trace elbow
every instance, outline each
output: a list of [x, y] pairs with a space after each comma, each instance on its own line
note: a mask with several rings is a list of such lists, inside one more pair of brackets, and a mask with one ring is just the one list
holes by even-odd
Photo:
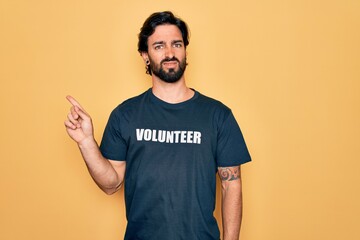
[[104, 193], [108, 195], [112, 195], [117, 192], [115, 191], [103, 190]]
[[121, 188], [122, 184], [121, 183], [117, 186], [112, 188], [108, 188], [99, 186], [104, 193], [108, 195], [113, 195], [115, 193]]
[[118, 189], [113, 189], [105, 188], [101, 188], [101, 189], [104, 193], [108, 195], [112, 195], [117, 192]]

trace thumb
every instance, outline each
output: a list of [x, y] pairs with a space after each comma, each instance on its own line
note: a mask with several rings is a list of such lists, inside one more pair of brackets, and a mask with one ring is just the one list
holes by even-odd
[[88, 119], [90, 118], [88, 114], [81, 109], [80, 107], [76, 106], [74, 106], [74, 108], [75, 112], [79, 115], [81, 119], [86, 120], [84, 119]]

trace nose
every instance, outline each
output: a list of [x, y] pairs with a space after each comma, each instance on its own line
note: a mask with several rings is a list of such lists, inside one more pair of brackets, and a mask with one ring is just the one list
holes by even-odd
[[174, 57], [174, 52], [172, 46], [167, 46], [165, 50], [165, 57], [170, 59]]

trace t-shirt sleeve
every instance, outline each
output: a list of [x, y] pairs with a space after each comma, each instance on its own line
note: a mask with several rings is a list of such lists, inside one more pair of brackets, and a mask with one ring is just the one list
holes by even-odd
[[237, 166], [245, 163], [251, 161], [251, 158], [239, 126], [236, 121], [231, 111], [220, 126], [218, 133], [218, 141], [216, 155], [216, 159], [218, 167], [222, 167]]
[[102, 140], [100, 146], [100, 150], [103, 156], [108, 159], [122, 161], [126, 161], [127, 149], [127, 143], [123, 137], [121, 129], [121, 116], [119, 112], [115, 109], [111, 114], [109, 118], [108, 122], [105, 128]]

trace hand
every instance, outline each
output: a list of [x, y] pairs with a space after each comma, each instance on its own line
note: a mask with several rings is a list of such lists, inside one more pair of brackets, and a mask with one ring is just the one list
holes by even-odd
[[89, 139], [92, 140], [94, 139], [93, 132], [93, 126], [91, 118], [89, 115], [73, 97], [69, 96], [66, 96], [67, 100], [72, 104], [72, 106], [65, 122], [66, 131], [73, 140], [79, 144], [85, 140]]

